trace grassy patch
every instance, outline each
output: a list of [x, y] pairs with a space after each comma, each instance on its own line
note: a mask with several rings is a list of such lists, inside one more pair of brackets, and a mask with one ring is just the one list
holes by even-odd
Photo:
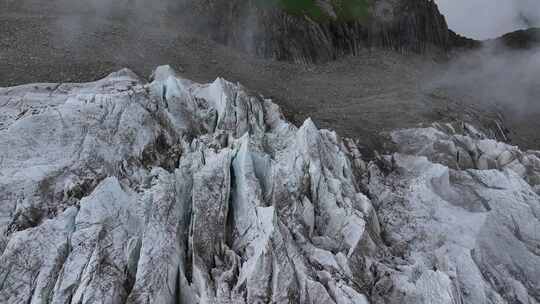
[[[322, 21], [330, 19], [330, 18], [321, 7], [318, 6], [315, 0], [256, 0], [257, 4], [262, 7], [278, 7], [290, 14], [302, 16], [302, 15], [307, 16], [316, 21]], [[345, 22], [358, 20], [361, 21], [368, 17], [369, 13], [369, 0], [332, 0], [331, 3], [337, 16], [337, 20]]]
[[352, 21], [357, 20], [362, 21], [369, 17], [369, 0], [334, 0], [333, 5], [339, 20], [346, 21]]

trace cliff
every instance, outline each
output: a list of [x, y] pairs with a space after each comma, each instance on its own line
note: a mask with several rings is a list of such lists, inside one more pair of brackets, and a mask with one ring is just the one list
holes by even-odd
[[346, 54], [356, 54], [359, 49], [377, 47], [392, 49], [402, 52], [412, 52], [421, 53], [433, 50], [445, 52], [455, 47], [472, 47], [476, 45], [475, 41], [457, 35], [448, 29], [444, 16], [440, 13], [436, 4], [430, 0], [373, 0], [368, 2], [363, 0], [335, 1], [302, 1], [306, 4], [298, 6], [287, 5], [287, 1], [278, 1], [272, 5], [261, 5], [259, 1], [229, 1], [209, 0], [193, 4], [187, 3], [188, 8], [194, 6], [207, 22], [202, 28], [216, 40], [264, 57], [301, 62], [315, 62], [331, 60]]

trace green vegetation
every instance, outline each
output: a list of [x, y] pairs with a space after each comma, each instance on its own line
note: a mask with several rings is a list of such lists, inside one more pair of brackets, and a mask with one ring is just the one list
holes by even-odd
[[369, 17], [369, 0], [334, 0], [333, 2], [334, 8], [338, 17], [338, 20], [349, 21], [358, 20], [362, 21]]
[[[322, 21], [330, 19], [326, 12], [317, 4], [315, 0], [256, 0], [257, 4], [262, 7], [279, 7], [290, 14], [307, 16], [313, 19], [313, 20]], [[331, 0], [331, 3], [337, 16], [337, 20], [345, 22], [357, 20], [361, 21], [368, 17], [369, 13], [369, 0]]]

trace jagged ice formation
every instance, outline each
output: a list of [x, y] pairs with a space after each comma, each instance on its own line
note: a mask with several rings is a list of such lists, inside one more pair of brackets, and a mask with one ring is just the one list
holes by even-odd
[[416, 303], [540, 303], [540, 152], [522, 150], [490, 139], [470, 125], [457, 123], [394, 131], [390, 135], [397, 151], [370, 162], [363, 160], [353, 140], [343, 139], [329, 130], [319, 130], [310, 119], [298, 128], [285, 120], [276, 104], [222, 79], [203, 85], [181, 78], [167, 66], [157, 68], [150, 84], [125, 69], [96, 82], [83, 84], [38, 84], [0, 89], [0, 303]]

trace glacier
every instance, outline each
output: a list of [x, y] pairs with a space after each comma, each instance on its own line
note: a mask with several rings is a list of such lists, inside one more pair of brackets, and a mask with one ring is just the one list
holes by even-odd
[[360, 153], [357, 140], [342, 138], [330, 130], [319, 130], [310, 118], [298, 127], [287, 121], [275, 103], [239, 85], [220, 78], [209, 84], [199, 84], [180, 76], [170, 66], [159, 66], [148, 83], [126, 68], [92, 83], [32, 84], [0, 89], [0, 303], [63, 304], [116, 303], [431, 303], [451, 304], [472, 303], [540, 303], [540, 151], [528, 151], [488, 138], [480, 128], [464, 122], [439, 123], [388, 132], [387, 136], [395, 151], [368, 160]]

